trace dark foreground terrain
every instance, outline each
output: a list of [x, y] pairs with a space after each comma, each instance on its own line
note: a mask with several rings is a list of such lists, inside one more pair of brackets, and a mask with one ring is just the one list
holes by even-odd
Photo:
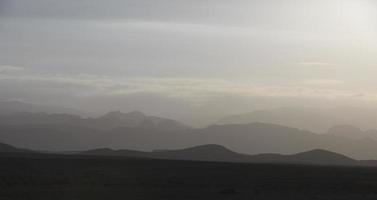
[[143, 159], [129, 159], [110, 157], [47, 155], [32, 154], [28, 155], [8, 154], [1, 154], [0, 159], [0, 200], [11, 200], [28, 199], [47, 200], [118, 199], [159, 199], [163, 200], [172, 199], [245, 199], [249, 200], [258, 199], [377, 199], [377, 168], [367, 167], [342, 167], [264, 164], [247, 164], [208, 162], [178, 161]]

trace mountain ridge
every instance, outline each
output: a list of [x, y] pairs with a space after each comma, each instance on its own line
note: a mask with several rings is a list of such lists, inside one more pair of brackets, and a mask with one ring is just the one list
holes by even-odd
[[284, 154], [292, 154], [296, 152], [301, 152], [313, 149], [326, 149], [359, 159], [377, 159], [377, 142], [373, 140], [355, 140], [338, 136], [318, 134], [312, 132], [279, 125], [263, 123], [258, 123], [234, 125], [217, 125], [199, 129], [186, 129], [169, 131], [153, 126], [144, 124], [134, 127], [120, 127], [109, 130], [101, 130], [88, 127], [79, 123], [77, 124], [48, 124], [8, 125], [0, 125], [0, 141], [13, 145], [25, 148], [49, 151], [78, 151], [106, 147], [118, 149], [133, 149], [143, 151], [148, 151], [156, 149], [180, 149], [184, 147], [194, 146], [206, 144], [215, 144], [222, 145], [241, 153], [248, 154], [258, 154], [268, 152]]
[[78, 125], [101, 130], [110, 130], [115, 128], [124, 127], [135, 127], [149, 124], [150, 125], [165, 130], [174, 130], [189, 129], [190, 127], [179, 122], [171, 119], [165, 118], [146, 115], [139, 111], [133, 111], [128, 113], [124, 113], [119, 111], [113, 111], [105, 114], [97, 118], [85, 118], [81, 116], [77, 115], [62, 113], [56, 113], [52, 114], [46, 113], [41, 113], [21, 112], [3, 115], [0, 114], [0, 125], [29, 125], [36, 124], [40, 125], [47, 124]]
[[[142, 158], [163, 159], [182, 160], [205, 161], [228, 162], [251, 163], [275, 163], [319, 165], [362, 165], [368, 163], [364, 161], [359, 161], [337, 153], [321, 149], [314, 149], [309, 151], [286, 155], [269, 153], [271, 154], [264, 154], [250, 155], [238, 153], [220, 145], [212, 144], [207, 144], [176, 150], [169, 150], [145, 152], [140, 151], [126, 150], [97, 149], [81, 152], [79, 154], [87, 155], [110, 156], [133, 157]], [[372, 160], [367, 162], [372, 164]]]

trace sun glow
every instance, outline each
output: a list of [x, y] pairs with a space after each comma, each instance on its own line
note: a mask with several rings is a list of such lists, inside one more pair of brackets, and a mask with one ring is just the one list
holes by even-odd
[[375, 8], [376, 4], [373, 2], [366, 0], [346, 0], [341, 3], [337, 14], [339, 18], [341, 21], [342, 26], [343, 26], [351, 31], [355, 32], [360, 32], [369, 33], [373, 32], [375, 28], [373, 14], [374, 16], [373, 9]]

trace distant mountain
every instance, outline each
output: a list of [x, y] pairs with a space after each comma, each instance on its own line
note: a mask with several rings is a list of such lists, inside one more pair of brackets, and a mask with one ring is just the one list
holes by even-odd
[[105, 133], [97, 130], [78, 125], [60, 124], [27, 124], [25, 125], [0, 125], [0, 141], [14, 146], [42, 151], [50, 151], [79, 150], [98, 147], [102, 147], [103, 139], [107, 139]]
[[0, 101], [0, 115], [4, 115], [27, 112], [28, 113], [38, 113], [59, 114], [71, 114], [84, 116], [86, 114], [76, 109], [75, 109], [56, 106], [45, 106], [28, 103], [19, 101]]
[[338, 124], [337, 120], [333, 117], [329, 115], [314, 112], [310, 109], [290, 108], [276, 108], [278, 109], [264, 110], [258, 110], [248, 113], [241, 114], [237, 115], [228, 116], [221, 119], [216, 124], [247, 124], [256, 122], [277, 124], [287, 126], [308, 130], [313, 131], [319, 133], [323, 132], [333, 125]]
[[308, 164], [312, 164], [335, 165], [351, 165], [356, 164], [356, 160], [340, 154], [325, 150], [321, 149], [316, 149], [308, 151], [294, 154], [287, 155], [277, 154], [261, 154], [253, 156], [253, 161], [261, 163], [293, 163], [300, 164], [298, 163]]
[[57, 114], [37, 113], [23, 112], [4, 115], [0, 115], [0, 125], [52, 125], [50, 124], [59, 125], [68, 125], [81, 126], [93, 129], [104, 130], [110, 130], [115, 128], [126, 127], [152, 127], [159, 130], [172, 131], [189, 129], [189, 127], [177, 121], [169, 119], [152, 116], [148, 116], [138, 111], [127, 113], [123, 113], [118, 111], [108, 113], [98, 118], [84, 118], [80, 116], [76, 115], [68, 114]]
[[[181, 160], [227, 162], [250, 163], [271, 163], [302, 164], [325, 165], [362, 165], [377, 166], [377, 161], [373, 160], [366, 160], [358, 161], [337, 153], [319, 149], [289, 155], [275, 154], [268, 154], [248, 155], [235, 152], [223, 146], [214, 144], [208, 144], [206, 145], [201, 145], [188, 148], [172, 150], [155, 150], [150, 152], [130, 150], [115, 150], [108, 148], [101, 148], [85, 151], [68, 153], [64, 152], [61, 152], [62, 155], [81, 155], [96, 156], [119, 157], [146, 159], [158, 159]], [[17, 148], [8, 144], [0, 143], [0, 154], [5, 153], [8, 155], [8, 153], [32, 153], [38, 156], [51, 155], [50, 153], [46, 153]], [[58, 155], [60, 152], [56, 152], [52, 155]]]
[[359, 140], [336, 136], [330, 135], [316, 134], [312, 132], [279, 125], [260, 123], [254, 123], [250, 124], [217, 125], [202, 129], [191, 131], [192, 134], [202, 135], [199, 144], [212, 143], [226, 146], [236, 151], [249, 154], [270, 153], [293, 154], [291, 153], [308, 151], [312, 149], [325, 149], [336, 152], [358, 159], [373, 159], [377, 158], [377, 143], [375, 140], [365, 139]]
[[332, 127], [339, 124], [346, 124], [362, 128], [363, 129], [377, 129], [377, 108], [351, 107], [340, 107], [324, 109], [307, 107], [282, 107], [284, 108], [279, 108], [264, 110], [257, 110], [252, 112], [236, 115], [228, 116], [218, 121], [217, 124], [245, 124], [257, 122], [277, 124], [312, 131], [318, 133], [325, 133]]
[[349, 125], [339, 125], [331, 128], [330, 128], [326, 134], [335, 136], [344, 137], [352, 139], [372, 139], [377, 140], [377, 130], [368, 130], [364, 131], [357, 127]]
[[121, 156], [133, 158], [151, 158], [151, 154], [150, 156], [148, 152], [137, 151], [131, 150], [113, 150], [109, 148], [98, 148], [100, 149], [96, 149], [80, 152], [78, 154], [84, 155], [88, 155], [107, 156]]
[[[170, 150], [147, 152], [124, 150], [98, 149], [79, 153], [85, 155], [115, 156], [133, 157], [144, 158], [162, 159], [183, 160], [208, 161], [231, 162], [256, 163], [278, 163], [301, 164], [328, 165], [357, 165], [364, 164], [367, 162], [360, 163], [357, 161], [343, 155], [320, 149], [290, 155], [272, 154], [249, 155], [237, 153], [219, 145], [203, 145], [179, 150]], [[373, 163], [370, 160], [369, 163]]]
[[133, 145], [143, 145], [143, 140], [151, 140], [156, 135], [178, 131], [188, 130], [190, 128], [176, 121], [168, 119], [145, 115], [140, 112], [123, 113], [119, 112], [112, 112], [98, 118], [83, 118], [77, 115], [63, 114], [29, 113], [18, 113], [6, 115], [0, 115], [0, 140], [10, 144], [32, 149], [43, 150], [79, 150], [107, 146], [112, 143], [123, 143], [124, 146], [130, 141], [134, 141], [133, 138], [128, 138], [134, 134], [138, 135], [134, 138], [143, 138]]
[[250, 124], [216, 125], [201, 129], [166, 130], [152, 125], [143, 125], [132, 127], [120, 127], [109, 130], [96, 129], [80, 124], [55, 124], [9, 125], [0, 125], [0, 141], [13, 145], [29, 149], [63, 151], [72, 151], [88, 149], [93, 149], [106, 147], [120, 149], [131, 149], [143, 151], [150, 151], [156, 149], [181, 149], [185, 147], [209, 144], [216, 144], [228, 147], [238, 152], [249, 154], [274, 153], [285, 154], [292, 154], [298, 152], [303, 152], [315, 149], [325, 149], [336, 152], [358, 159], [377, 159], [377, 141], [370, 139], [352, 139], [345, 137], [323, 134], [316, 134], [311, 132], [279, 125], [260, 123], [253, 123]]
[[220, 145], [211, 144], [209, 145], [204, 145], [187, 148], [183, 149], [175, 150], [156, 150], [151, 152], [147, 152], [127, 150], [115, 150], [104, 148], [106, 149], [98, 149], [81, 152], [80, 154], [87, 155], [115, 156], [130, 157], [146, 158], [161, 159], [184, 160], [209, 161], [235, 162], [249, 162], [250, 156], [234, 152]]
[[204, 145], [187, 148], [179, 150], [173, 150], [155, 151], [151, 153], [154, 158], [172, 159], [185, 160], [211, 161], [215, 161], [238, 162], [246, 162], [250, 158], [246, 155], [240, 154], [232, 151], [220, 145], [210, 144], [212, 145]]
[[142, 127], [140, 126], [149, 127], [156, 127], [154, 128], [167, 131], [171, 131], [189, 129], [189, 127], [177, 121], [169, 119], [152, 116], [148, 116], [139, 111], [135, 111], [127, 113], [123, 113], [119, 111], [114, 112], [110, 112], [98, 118], [86, 119], [86, 124], [90, 127], [100, 129], [108, 130], [121, 127]]
[[299, 153], [287, 156], [288, 160], [294, 161], [298, 161], [306, 163], [324, 164], [339, 165], [344, 165], [355, 164], [356, 160], [350, 158], [341, 154], [336, 153], [329, 151], [320, 149], [317, 149], [306, 152]]
[[0, 144], [0, 153], [21, 153], [32, 152], [32, 151], [24, 149], [17, 148], [13, 146], [7, 144], [1, 143]]

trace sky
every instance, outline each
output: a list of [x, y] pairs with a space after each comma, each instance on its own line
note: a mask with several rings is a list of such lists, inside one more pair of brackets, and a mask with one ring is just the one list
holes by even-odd
[[213, 119], [224, 115], [245, 112], [257, 109], [284, 106], [377, 106], [377, 78], [377, 3], [373, 0], [317, 0], [313, 1], [291, 0], [135, 0], [0, 0], [0, 99], [21, 101], [78, 108], [93, 113], [115, 110], [127, 111], [138, 110], [157, 115], [200, 121]]

